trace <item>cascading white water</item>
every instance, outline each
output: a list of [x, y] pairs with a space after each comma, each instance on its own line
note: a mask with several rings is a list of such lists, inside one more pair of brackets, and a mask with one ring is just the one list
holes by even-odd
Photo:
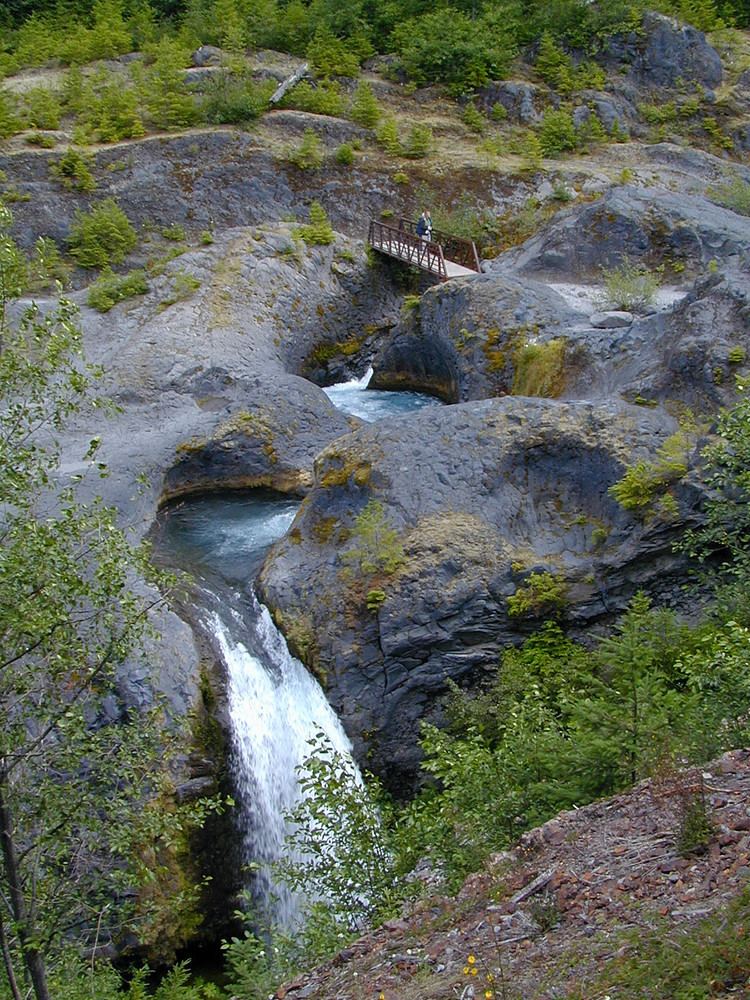
[[[291, 656], [267, 609], [259, 603], [249, 582], [269, 545], [288, 530], [299, 502], [255, 494], [186, 500], [171, 511], [162, 528], [161, 546], [178, 566], [201, 578], [195, 592], [202, 624], [226, 667], [232, 732], [232, 765], [245, 863], [261, 866], [253, 880], [254, 896], [272, 922], [290, 927], [294, 924], [299, 902], [273, 882], [269, 866], [282, 855], [287, 828], [284, 817], [301, 796], [296, 769], [309, 754], [308, 741], [322, 730], [336, 750], [347, 753], [351, 745], [319, 685], [300, 662]], [[413, 393], [366, 390], [372, 374], [371, 368], [363, 377], [326, 389], [335, 406], [368, 421], [404, 414], [427, 405], [437, 405], [433, 398]]]
[[[297, 911], [297, 903], [287, 890], [273, 883], [268, 866], [281, 857], [287, 832], [285, 816], [300, 798], [297, 769], [310, 753], [309, 740], [322, 731], [336, 751], [347, 754], [351, 748], [348, 738], [319, 685], [300, 662], [290, 654], [285, 641], [273, 624], [269, 613], [251, 592], [246, 617], [232, 609], [230, 625], [216, 611], [210, 615], [209, 622], [227, 668], [229, 684], [229, 708], [233, 730], [235, 787], [242, 810], [242, 830], [245, 861], [260, 865], [256, 882], [256, 894], [272, 902], [274, 920], [286, 927], [292, 927]], [[256, 654], [235, 637], [248, 627], [252, 629]]]
[[375, 422], [386, 417], [401, 415], [429, 406], [439, 405], [435, 398], [424, 394], [409, 392], [374, 390], [367, 389], [373, 373], [373, 369], [369, 368], [361, 378], [327, 387], [323, 390], [336, 407], [354, 415], [367, 422]]

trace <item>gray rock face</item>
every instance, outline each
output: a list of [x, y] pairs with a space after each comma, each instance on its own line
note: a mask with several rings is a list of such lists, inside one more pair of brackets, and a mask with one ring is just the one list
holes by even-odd
[[602, 267], [616, 267], [626, 256], [655, 266], [667, 259], [687, 267], [706, 267], [710, 261], [734, 258], [740, 263], [750, 256], [750, 226], [746, 219], [703, 198], [662, 191], [655, 193], [642, 189], [620, 187], [611, 189], [602, 199], [589, 205], [571, 209], [557, 218], [548, 228], [516, 250], [509, 251], [486, 266], [493, 271], [509, 271], [538, 276], [575, 275], [580, 282], [585, 276], [599, 277]]
[[497, 103], [505, 109], [509, 120], [525, 124], [532, 124], [542, 116], [537, 109], [537, 104], [541, 105], [541, 99], [539, 93], [539, 88], [532, 84], [520, 81], [501, 81], [492, 83], [481, 89], [477, 96], [477, 102], [488, 114]]
[[691, 26], [681, 24], [674, 19], [654, 12], [647, 12], [643, 17], [642, 33], [610, 38], [604, 57], [613, 66], [629, 66], [628, 75], [638, 86], [654, 90], [661, 88], [673, 88], [681, 82], [695, 82], [711, 89], [721, 85], [723, 74], [721, 60], [717, 52], [707, 41], [704, 34]]
[[[304, 502], [289, 536], [274, 547], [261, 572], [261, 594], [291, 635], [304, 636], [317, 672], [327, 678], [327, 694], [343, 718], [359, 752], [397, 788], [412, 777], [418, 755], [416, 739], [419, 720], [433, 717], [447, 680], [467, 681], [494, 667], [502, 647], [519, 640], [538, 619], [509, 618], [507, 601], [533, 570], [559, 574], [569, 582], [568, 624], [582, 626], [615, 613], [639, 586], [670, 594], [681, 564], [669, 547], [676, 523], [656, 517], [646, 524], [622, 510], [606, 492], [631, 462], [652, 455], [677, 425], [663, 412], [623, 405], [506, 398], [424, 411], [408, 422], [388, 422], [361, 429], [327, 447], [316, 462], [315, 486]], [[405, 562], [394, 574], [364, 572], [358, 565], [356, 517], [369, 499], [377, 499], [404, 546]], [[683, 525], [693, 517], [698, 494], [682, 483], [674, 489]], [[375, 589], [386, 595], [374, 614], [366, 609], [366, 596]]]

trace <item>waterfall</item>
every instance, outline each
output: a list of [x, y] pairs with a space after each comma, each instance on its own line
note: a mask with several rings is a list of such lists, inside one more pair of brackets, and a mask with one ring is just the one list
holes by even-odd
[[260, 866], [255, 885], [256, 895], [277, 923], [290, 929], [298, 912], [297, 900], [284, 888], [274, 884], [268, 867], [283, 853], [287, 827], [283, 816], [297, 803], [300, 793], [295, 770], [310, 753], [309, 740], [321, 730], [338, 752], [348, 753], [352, 746], [317, 681], [289, 652], [285, 641], [274, 625], [267, 609], [250, 593], [244, 614], [234, 607], [211, 612], [206, 621], [227, 667], [229, 709], [232, 725], [234, 780], [239, 808], [244, 860]]
[[[288, 530], [300, 501], [257, 492], [180, 501], [163, 520], [159, 534], [160, 546], [172, 564], [191, 573], [195, 580], [195, 595], [201, 626], [226, 667], [229, 712], [231, 721], [232, 765], [244, 864], [261, 866], [253, 880], [254, 896], [274, 923], [291, 928], [300, 907], [287, 890], [274, 884], [268, 867], [284, 852], [287, 826], [283, 816], [297, 804], [300, 794], [296, 770], [309, 754], [308, 741], [321, 730], [338, 752], [350, 753], [350, 743], [315, 678], [290, 654], [267, 609], [258, 602], [250, 582], [269, 545]], [[372, 368], [361, 378], [325, 389], [335, 406], [368, 422], [438, 404], [433, 398], [414, 393], [368, 390]]]

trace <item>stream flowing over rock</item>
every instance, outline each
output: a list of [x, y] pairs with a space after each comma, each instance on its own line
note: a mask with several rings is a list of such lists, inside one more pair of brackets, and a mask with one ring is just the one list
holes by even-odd
[[[390, 267], [367, 261], [361, 240], [366, 220], [383, 210], [412, 212], [414, 191], [394, 182], [387, 163], [346, 169], [329, 161], [315, 178], [280, 161], [272, 150], [309, 128], [337, 143], [358, 138], [362, 130], [344, 120], [284, 110], [265, 117], [257, 133], [206, 130], [96, 150], [98, 195], [115, 196], [134, 222], [213, 230], [212, 243], [187, 249], [149, 278], [149, 292], [100, 314], [85, 306], [85, 293], [76, 291], [88, 357], [105, 368], [104, 388], [121, 410], [105, 423], [98, 412], [79, 417], [63, 442], [63, 475], [79, 473], [89, 440], [97, 434], [110, 472], [99, 492], [126, 514], [133, 536], [146, 535], [160, 506], [195, 494], [261, 488], [304, 499], [289, 532], [269, 551], [257, 585], [290, 649], [319, 678], [359, 757], [400, 795], [413, 787], [419, 764], [419, 724], [438, 719], [449, 682], [471, 685], [494, 671], [504, 647], [520, 643], [551, 611], [543, 602], [514, 617], [507, 603], [537, 574], [548, 574], [559, 590], [561, 622], [574, 635], [609, 626], [639, 588], [682, 611], [698, 599], [684, 596], [685, 562], [672, 543], [702, 516], [701, 452], [711, 435], [717, 411], [737, 399], [735, 377], [750, 375], [750, 220], [712, 201], [727, 167], [720, 157], [663, 143], [639, 147], [633, 183], [622, 183], [618, 146], [603, 167], [578, 180], [580, 196], [522, 244], [484, 263], [484, 274], [430, 287], [414, 305]], [[187, 717], [204, 700], [206, 676], [218, 703], [204, 706], [228, 730], [227, 684], [216, 654], [189, 625], [196, 608], [157, 612], [161, 637], [146, 672], [126, 665], [118, 678], [121, 702], [143, 708], [163, 692], [175, 716]], [[715, 88], [722, 76], [704, 36], [655, 14], [645, 37], [617, 39], [604, 58], [627, 68], [612, 110], [625, 119], [642, 89], [683, 74]], [[26, 247], [42, 232], [64, 240], [75, 209], [89, 204], [88, 195], [64, 193], [49, 177], [47, 152], [13, 155], [17, 232]], [[373, 364], [372, 388], [416, 390], [449, 402], [371, 426], [335, 408], [318, 384], [362, 374]], [[628, 260], [661, 272], [665, 284], [651, 306], [624, 310], [602, 299], [605, 269]], [[553, 183], [548, 177], [524, 178], [511, 193], [499, 175], [469, 167], [459, 178], [499, 214]], [[641, 509], [625, 510], [609, 491], [634, 464], [658, 469], [667, 448], [675, 468]], [[380, 558], [363, 559], [357, 519], [373, 500], [403, 559], [389, 572]], [[332, 246], [307, 247], [284, 217], [303, 217], [319, 195], [338, 229]], [[536, 88], [495, 82], [483, 98], [527, 122], [538, 113]], [[221, 747], [187, 762], [183, 790], [205, 789], [223, 765]], [[456, 187], [455, 176], [435, 178], [435, 197]], [[144, 241], [131, 263], [145, 265], [153, 249]]]

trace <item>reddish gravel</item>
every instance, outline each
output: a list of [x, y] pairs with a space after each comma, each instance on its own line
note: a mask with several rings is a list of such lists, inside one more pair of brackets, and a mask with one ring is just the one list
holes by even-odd
[[[565, 997], [574, 986], [590, 1000], [604, 995], [585, 986], [606, 960], [633, 947], [622, 931], [650, 929], [660, 923], [670, 928], [698, 921], [738, 894], [750, 875], [750, 750], [736, 750], [703, 769], [680, 772], [642, 782], [630, 792], [562, 814], [524, 835], [514, 849], [492, 858], [485, 871], [469, 877], [457, 897], [424, 899], [409, 913], [357, 941], [325, 965], [278, 990], [275, 997], [296, 1000], [465, 1000], [484, 997], [487, 973], [495, 974], [495, 996], [526, 1000]], [[686, 803], [703, 796], [714, 831], [704, 853], [683, 858], [676, 847]], [[749, 987], [734, 996], [750, 997]]]

